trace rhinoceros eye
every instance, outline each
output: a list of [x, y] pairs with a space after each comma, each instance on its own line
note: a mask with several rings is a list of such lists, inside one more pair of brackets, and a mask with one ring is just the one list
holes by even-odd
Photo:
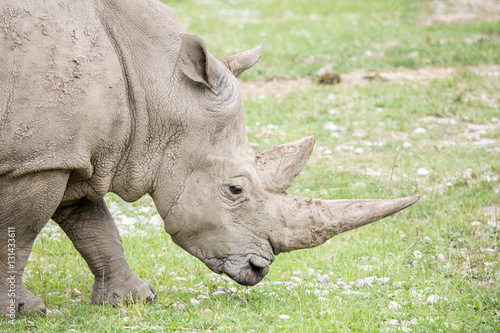
[[229, 189], [230, 193], [234, 195], [238, 195], [242, 193], [243, 191], [241, 187], [242, 186], [230, 186]]

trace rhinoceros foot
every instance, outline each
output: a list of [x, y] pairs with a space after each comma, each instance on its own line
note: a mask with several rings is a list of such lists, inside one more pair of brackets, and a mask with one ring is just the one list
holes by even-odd
[[149, 282], [141, 279], [135, 275], [127, 278], [116, 279], [112, 281], [107, 281], [105, 280], [103, 285], [102, 280], [96, 279], [93, 288], [93, 293], [91, 302], [95, 304], [110, 304], [116, 306], [121, 303], [129, 304], [130, 303], [135, 303], [141, 301], [153, 301], [156, 295], [156, 290]]
[[0, 309], [1, 313], [7, 317], [12, 319], [17, 318], [20, 314], [28, 312], [35, 312], [41, 314], [46, 314], [46, 307], [42, 298], [38, 297], [34, 295], [30, 292], [26, 290], [22, 290], [19, 296], [12, 300], [5, 300], [0, 303]]

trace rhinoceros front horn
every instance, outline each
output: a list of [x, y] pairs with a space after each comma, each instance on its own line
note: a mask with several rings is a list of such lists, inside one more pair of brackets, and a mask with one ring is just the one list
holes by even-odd
[[275, 229], [275, 233], [270, 238], [276, 252], [286, 252], [294, 250], [314, 247], [319, 245], [336, 235], [362, 226], [386, 217], [406, 208], [420, 199], [419, 195], [391, 200], [371, 199], [337, 200], [321, 200], [298, 197], [286, 194], [283, 200], [283, 226]]

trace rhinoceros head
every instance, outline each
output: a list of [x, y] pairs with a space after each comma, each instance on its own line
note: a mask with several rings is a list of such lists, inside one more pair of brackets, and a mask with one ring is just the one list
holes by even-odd
[[168, 210], [160, 213], [165, 220], [165, 227], [174, 242], [202, 261], [214, 272], [226, 274], [241, 285], [254, 285], [264, 278], [277, 253], [318, 246], [335, 235], [383, 218], [407, 207], [418, 200], [418, 196], [391, 200], [319, 200], [294, 196], [286, 192], [306, 163], [313, 149], [315, 138], [309, 137], [256, 154], [248, 143], [245, 126], [241, 94], [236, 78], [260, 58], [263, 45], [253, 50], [217, 60], [208, 53], [202, 40], [197, 35], [181, 35], [182, 42], [179, 59], [179, 69], [195, 88], [202, 91], [202, 106], [205, 116], [200, 128], [203, 138], [198, 140], [200, 155], [193, 161], [182, 191]]

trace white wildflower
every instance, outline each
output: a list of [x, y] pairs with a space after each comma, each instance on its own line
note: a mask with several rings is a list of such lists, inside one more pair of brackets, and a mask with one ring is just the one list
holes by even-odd
[[426, 129], [422, 127], [420, 127], [416, 128], [413, 132], [413, 134], [422, 134], [426, 133]]
[[427, 176], [429, 173], [430, 172], [426, 169], [422, 167], [420, 167], [419, 169], [418, 167], [417, 174], [419, 176]]
[[401, 307], [401, 305], [400, 305], [396, 302], [395, 301], [391, 301], [388, 306], [389, 309], [400, 309]]

